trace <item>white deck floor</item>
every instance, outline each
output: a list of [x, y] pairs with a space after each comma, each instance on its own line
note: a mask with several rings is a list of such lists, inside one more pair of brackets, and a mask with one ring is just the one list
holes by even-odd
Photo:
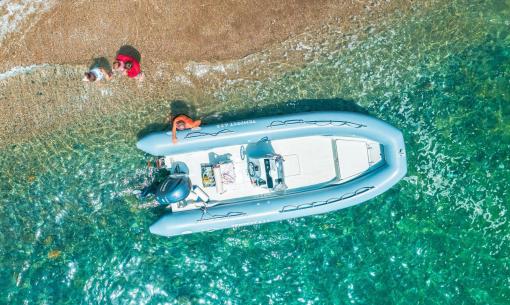
[[[187, 171], [192, 183], [203, 189], [209, 196], [211, 200], [222, 200], [268, 193], [270, 190], [252, 184], [248, 173], [246, 157], [243, 161], [240, 153], [241, 145], [221, 147], [210, 150], [170, 156], [165, 158], [165, 163], [170, 167], [180, 164], [181, 170]], [[283, 165], [286, 185], [290, 189], [327, 182], [336, 178], [335, 163], [331, 139], [319, 136], [270, 141], [275, 153], [281, 155], [284, 159]], [[203, 187], [201, 173], [201, 164], [211, 164], [210, 155], [214, 155], [216, 159], [232, 161], [235, 171], [235, 182], [231, 184], [223, 184], [224, 192], [220, 194], [216, 191], [216, 187]]]
[[[274, 153], [281, 155], [284, 159], [283, 166], [285, 184], [289, 189], [293, 189], [330, 182], [334, 180], [343, 180], [352, 177], [369, 168], [373, 163], [367, 156], [367, 149], [371, 150], [370, 146], [378, 146], [377, 143], [368, 144], [368, 142], [361, 139], [348, 140], [321, 136], [313, 136], [270, 141]], [[222, 201], [230, 199], [270, 193], [272, 190], [252, 184], [248, 172], [248, 163], [246, 157], [243, 161], [240, 153], [242, 144], [233, 146], [221, 147], [210, 150], [169, 156], [165, 157], [165, 164], [171, 169], [178, 163], [181, 170], [188, 173], [193, 185], [197, 185], [206, 192], [211, 201]], [[205, 187], [202, 182], [201, 164], [211, 164], [218, 160], [232, 162], [235, 174], [234, 183], [223, 183], [223, 192], [218, 192], [216, 187]], [[374, 150], [371, 154], [380, 154], [380, 150]], [[186, 209], [199, 207], [190, 204]]]

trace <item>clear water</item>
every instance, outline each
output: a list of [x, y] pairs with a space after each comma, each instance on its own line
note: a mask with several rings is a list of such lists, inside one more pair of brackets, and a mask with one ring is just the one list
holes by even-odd
[[210, 93], [216, 111], [240, 113], [306, 110], [310, 107], [350, 108], [355, 103], [373, 115], [389, 122], [404, 131], [407, 145], [409, 168], [408, 176], [394, 188], [366, 204], [324, 215], [242, 228], [166, 239], [149, 234], [147, 228], [158, 216], [157, 212], [139, 208], [138, 200], [129, 193], [146, 175], [146, 157], [134, 147], [138, 132], [161, 115], [167, 104], [157, 102], [135, 112], [120, 112], [94, 120], [78, 122], [70, 128], [2, 149], [0, 157], [0, 303], [13, 304], [438, 304], [508, 304], [510, 299], [510, 230], [508, 222], [510, 165], [510, 1], [463, 1], [431, 4], [430, 10], [417, 10], [390, 21], [375, 32], [354, 41], [347, 47], [329, 51], [298, 69], [271, 77], [265, 81], [248, 81], [235, 85], [223, 84]]

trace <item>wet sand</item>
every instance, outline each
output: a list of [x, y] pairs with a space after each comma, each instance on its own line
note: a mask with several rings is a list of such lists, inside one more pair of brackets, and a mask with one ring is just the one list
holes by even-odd
[[[0, 80], [0, 142], [5, 144], [83, 120], [94, 114], [104, 114], [157, 101], [183, 100], [199, 105], [208, 100], [207, 91], [217, 86], [220, 78], [243, 75], [252, 78], [264, 78], [268, 75], [249, 73], [254, 69], [266, 64], [268, 73], [275, 73], [294, 68], [303, 63], [304, 50], [292, 49], [288, 46], [305, 40], [310, 44], [321, 42], [321, 33], [335, 31], [346, 35], [365, 31], [366, 20], [373, 22], [397, 11], [403, 11], [410, 6], [410, 1], [391, 2], [355, 1], [273, 1], [161, 1], [128, 2], [112, 1], [64, 1], [38, 17], [36, 22], [24, 30], [7, 36], [0, 49], [0, 71], [7, 71], [13, 67], [37, 64], [50, 64], [31, 73]], [[81, 75], [96, 57], [112, 59], [121, 45], [133, 45], [142, 55], [142, 68], [148, 77], [141, 84], [125, 79], [116, 79], [112, 82], [96, 85], [81, 82]], [[204, 76], [204, 70], [210, 69], [215, 64], [219, 73]], [[262, 53], [263, 62], [256, 57]], [[226, 65], [230, 67], [229, 71], [224, 70]]]

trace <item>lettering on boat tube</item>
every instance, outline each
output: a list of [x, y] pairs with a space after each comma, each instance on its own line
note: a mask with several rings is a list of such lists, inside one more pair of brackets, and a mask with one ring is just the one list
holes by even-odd
[[256, 120], [244, 120], [240, 121], [232, 122], [217, 124], [217, 128], [224, 128], [238, 126], [248, 125], [255, 124], [256, 122]]

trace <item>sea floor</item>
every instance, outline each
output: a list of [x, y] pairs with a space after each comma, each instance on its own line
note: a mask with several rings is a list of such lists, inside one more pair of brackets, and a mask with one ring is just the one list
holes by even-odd
[[[46, 103], [12, 105], [12, 121], [5, 121], [0, 152], [0, 303], [13, 304], [507, 304], [510, 299], [510, 228], [508, 223], [510, 167], [510, 2], [453, 0], [416, 3], [410, 9], [381, 17], [376, 24], [361, 20], [364, 26], [345, 34], [333, 25], [315, 28], [239, 60], [210, 63], [190, 63], [182, 73], [173, 75], [166, 90], [174, 95], [171, 100], [161, 91], [152, 94], [150, 81], [126, 93], [117, 88], [128, 80], [102, 86], [61, 86], [52, 87], [61, 75], [79, 75], [80, 66], [48, 65], [0, 81], [2, 104], [16, 97], [16, 88], [49, 95]], [[162, 127], [169, 112], [187, 111], [203, 118], [205, 122], [311, 110], [341, 110], [362, 111], [389, 122], [404, 132], [408, 157], [408, 175], [391, 190], [364, 204], [325, 215], [167, 239], [150, 234], [147, 227], [158, 218], [160, 212], [142, 207], [132, 191], [148, 178], [147, 157], [134, 146], [138, 135]], [[32, 111], [38, 112], [36, 118], [16, 119]], [[75, 98], [63, 101], [51, 97], [61, 94]]]

